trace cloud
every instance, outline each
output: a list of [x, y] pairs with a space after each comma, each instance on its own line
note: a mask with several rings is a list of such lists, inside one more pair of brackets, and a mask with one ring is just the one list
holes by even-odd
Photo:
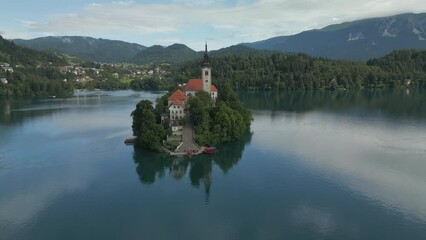
[[292, 214], [293, 219], [296, 224], [304, 227], [310, 228], [317, 233], [324, 236], [330, 236], [330, 233], [333, 233], [337, 228], [337, 222], [334, 215], [322, 209], [313, 207], [313, 206], [303, 204], [293, 209]]
[[131, 1], [113, 1], [112, 4], [125, 6], [129, 6], [133, 4], [135, 2]]
[[177, 43], [181, 42], [179, 38], [158, 38], [160, 39], [156, 39], [156, 43], [157, 42], [160, 44], [170, 44]]
[[[256, 136], [256, 144], [278, 153], [297, 155], [304, 165], [330, 176], [351, 191], [367, 197], [387, 208], [401, 212], [407, 217], [426, 221], [426, 177], [420, 169], [426, 168], [426, 162], [420, 160], [426, 151], [426, 129], [421, 130], [414, 126], [401, 126], [397, 127], [383, 123], [387, 121], [368, 122], [355, 120], [349, 116], [337, 119], [333, 116], [319, 112], [315, 112], [304, 114], [290, 114], [278, 119], [270, 119], [270, 113], [266, 111], [254, 112], [256, 120], [251, 127], [256, 131], [264, 133]], [[293, 137], [283, 137], [283, 132], [270, 129], [285, 129], [285, 135]], [[322, 127], [317, 127], [320, 122]]]
[[[229, 39], [237, 42], [259, 40], [265, 36], [272, 37], [276, 31], [286, 35], [314, 28], [320, 28], [338, 21], [349, 21], [363, 18], [390, 15], [398, 13], [426, 10], [426, 2], [418, 0], [407, 1], [387, 0], [368, 0], [350, 1], [330, 0], [326, 1], [306, 0], [273, 0], [237, 1], [233, 4], [208, 0], [199, 1], [175, 0], [170, 3], [163, 3], [147, 4], [130, 1], [118, 1], [101, 4], [88, 4], [79, 12], [51, 16], [47, 22], [28, 23], [27, 27], [34, 32], [50, 32], [58, 34], [83, 33], [130, 33], [139, 35], [160, 34], [167, 35], [185, 33], [194, 38], [199, 37], [203, 38], [221, 35], [233, 36], [228, 33], [237, 31], [248, 33], [244, 38], [233, 37]], [[202, 33], [208, 36], [197, 36], [189, 30], [196, 26], [209, 26], [217, 31]]]
[[27, 39], [31, 37], [30, 33], [26, 32], [15, 31], [8, 29], [2, 28], [4, 29], [0, 29], [0, 34], [3, 38], [8, 39]]

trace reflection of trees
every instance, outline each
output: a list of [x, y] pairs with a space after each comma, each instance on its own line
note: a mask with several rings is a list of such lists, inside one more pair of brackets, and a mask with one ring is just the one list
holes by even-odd
[[251, 141], [252, 133], [248, 132], [244, 136], [242, 140], [236, 141], [219, 147], [219, 153], [212, 155], [200, 155], [189, 158], [178, 158], [156, 153], [154, 153], [134, 147], [134, 151], [133, 158], [136, 164], [136, 172], [138, 173], [140, 180], [143, 184], [152, 184], [158, 179], [163, 178], [168, 171], [169, 175], [178, 181], [183, 178], [187, 172], [192, 186], [199, 188], [199, 187], [204, 186], [207, 201], [210, 193], [210, 187], [212, 183], [212, 174], [213, 164], [215, 164], [225, 173], [238, 163], [242, 156], [245, 145]]
[[39, 108], [41, 109], [36, 108], [20, 111], [12, 111], [14, 110], [25, 109], [29, 107], [34, 107], [34, 100], [27, 98], [10, 99], [4, 98], [0, 98], [0, 124], [7, 125], [19, 124], [27, 119], [31, 119], [51, 114], [64, 110], [59, 107], [55, 108], [50, 108], [48, 104], [46, 108]]
[[283, 111], [300, 113], [313, 111], [319, 109], [337, 111], [347, 111], [348, 109], [361, 108], [377, 111], [387, 115], [398, 117], [426, 118], [425, 89], [368, 89], [370, 90], [332, 91], [242, 91], [238, 93], [239, 97], [246, 106], [255, 110], [271, 110], [273, 117], [278, 113]]
[[243, 152], [246, 145], [250, 143], [253, 135], [251, 132], [247, 131], [243, 136], [241, 140], [232, 142], [227, 144], [219, 149], [218, 153], [212, 156], [213, 161], [217, 164], [224, 173], [228, 172], [233, 166], [235, 166], [242, 157]]
[[163, 178], [166, 168], [169, 166], [170, 158], [160, 154], [156, 154], [145, 150], [134, 147], [134, 152], [133, 156], [134, 160], [137, 165], [136, 170], [139, 176], [141, 182], [145, 184], [150, 184], [155, 182], [156, 178]]
[[201, 183], [204, 185], [206, 197], [206, 201], [208, 201], [210, 194], [210, 188], [212, 181], [212, 163], [211, 159], [206, 158], [200, 159], [202, 158], [198, 159], [194, 159], [191, 163], [191, 167], [189, 175], [191, 182], [191, 184], [195, 187], [200, 187]]

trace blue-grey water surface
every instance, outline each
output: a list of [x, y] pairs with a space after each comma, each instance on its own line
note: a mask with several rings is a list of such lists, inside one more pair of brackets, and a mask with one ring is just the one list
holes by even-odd
[[173, 158], [124, 145], [123, 140], [131, 134], [131, 112], [140, 99], [154, 100], [163, 93], [126, 91], [106, 92], [79, 92], [73, 98], [39, 99], [0, 99], [0, 239], [245, 239], [426, 239], [426, 92], [421, 90], [383, 90], [379, 91], [313, 92], [240, 92], [239, 96], [252, 111], [254, 119], [251, 130], [242, 140], [218, 147], [217, 155], [188, 158]]

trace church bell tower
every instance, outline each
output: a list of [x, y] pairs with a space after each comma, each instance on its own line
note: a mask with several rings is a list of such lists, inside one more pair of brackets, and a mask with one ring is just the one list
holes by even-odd
[[211, 92], [211, 67], [209, 62], [207, 46], [207, 42], [206, 41], [205, 47], [204, 58], [201, 70], [202, 87], [203, 85], [202, 89], [210, 94]]

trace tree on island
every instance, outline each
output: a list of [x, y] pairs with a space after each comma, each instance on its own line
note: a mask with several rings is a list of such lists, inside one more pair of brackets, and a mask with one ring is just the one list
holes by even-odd
[[165, 138], [166, 132], [162, 124], [157, 123], [155, 111], [152, 105], [152, 102], [148, 100], [141, 100], [136, 106], [136, 108], [131, 114], [133, 121], [132, 125], [133, 135], [137, 137], [136, 145], [140, 146], [149, 150], [160, 151], [161, 149], [163, 139]]
[[219, 97], [215, 105], [213, 106], [211, 99], [206, 92], [201, 91], [194, 97], [190, 97], [189, 104], [190, 119], [194, 127], [196, 135], [195, 138], [198, 144], [205, 145], [203, 144], [212, 145], [219, 144], [235, 140], [240, 139], [249, 128], [252, 120], [252, 116], [250, 110], [244, 107], [237, 97], [235, 93], [232, 89], [229, 83], [225, 83], [220, 92]]

